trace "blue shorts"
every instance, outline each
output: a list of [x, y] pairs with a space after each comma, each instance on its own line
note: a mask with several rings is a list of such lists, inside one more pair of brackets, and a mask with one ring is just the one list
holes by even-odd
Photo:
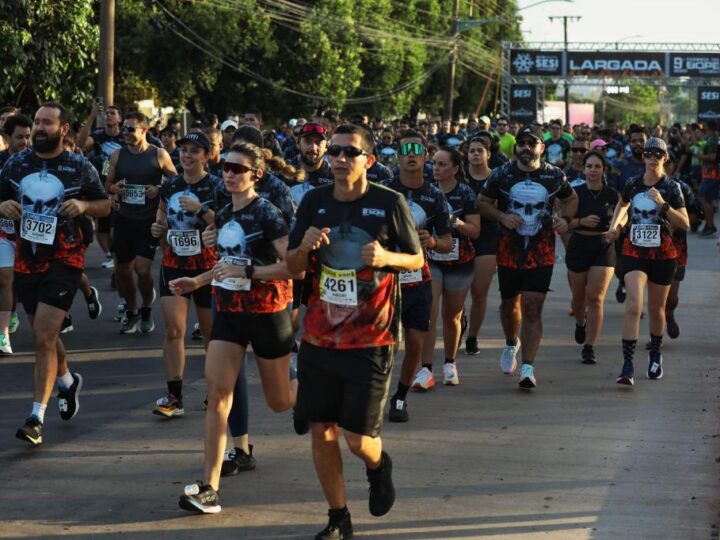
[[699, 186], [699, 193], [700, 197], [708, 201], [712, 201], [720, 199], [720, 180], [707, 179], [703, 179]]

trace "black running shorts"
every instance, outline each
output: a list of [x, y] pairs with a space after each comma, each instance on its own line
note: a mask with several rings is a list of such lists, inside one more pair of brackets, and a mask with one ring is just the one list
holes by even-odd
[[245, 348], [250, 344], [256, 356], [265, 359], [277, 359], [290, 354], [294, 343], [294, 335], [290, 315], [287, 309], [278, 312], [257, 314], [249, 313], [215, 312], [210, 341], [217, 340], [235, 343]]
[[635, 271], [639, 271], [645, 273], [649, 282], [666, 286], [670, 285], [676, 272], [677, 263], [676, 259], [663, 260], [657, 259], [641, 259], [627, 256], [623, 256], [622, 261], [622, 267], [623, 275]]
[[605, 267], [614, 267], [616, 262], [616, 254], [613, 243], [607, 243], [602, 241], [601, 236], [591, 236], [587, 235], [573, 234], [569, 240], [566, 252], [566, 265], [569, 270], [576, 273], [582, 273], [587, 272], [592, 266]]
[[15, 272], [14, 277], [14, 284], [18, 301], [22, 303], [28, 315], [35, 315], [38, 304], [42, 303], [67, 311], [71, 308], [73, 300], [79, 286], [83, 270], [57, 262], [51, 262], [49, 269], [42, 273], [26, 274]]
[[390, 385], [393, 362], [393, 347], [389, 346], [359, 349], [335, 349], [321, 348], [302, 341], [298, 356], [298, 379], [299, 383], [296, 407], [296, 418], [312, 422], [336, 423], [345, 430], [354, 433], [375, 437], [379, 436], [382, 425], [384, 410]]
[[402, 324], [406, 329], [412, 329], [424, 332], [429, 331], [432, 306], [432, 282], [426, 282], [418, 285], [401, 287]]
[[155, 252], [159, 244], [159, 239], [152, 236], [150, 228], [155, 219], [145, 220], [147, 219], [140, 220], [128, 218], [117, 213], [113, 226], [112, 247], [114, 253], [119, 264], [131, 262], [137, 256], [152, 260], [154, 259]]
[[519, 269], [502, 266], [498, 266], [498, 278], [500, 291], [502, 299], [506, 299], [513, 298], [523, 292], [536, 292], [544, 294], [548, 292], [552, 278], [553, 266], [546, 266], [529, 269]]

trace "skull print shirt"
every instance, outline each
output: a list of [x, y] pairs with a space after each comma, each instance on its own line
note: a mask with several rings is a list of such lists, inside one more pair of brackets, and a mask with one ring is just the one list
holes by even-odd
[[[452, 222], [455, 217], [465, 221], [466, 216], [479, 214], [475, 193], [469, 185], [459, 182], [451, 191], [444, 194], [448, 203]], [[462, 235], [454, 228], [451, 233], [455, 241], [458, 245], [458, 255], [457, 259], [449, 260], [441, 260], [435, 261], [436, 264], [445, 265], [453, 265], [466, 263], [474, 260], [475, 256], [475, 250], [471, 239]]]
[[[670, 224], [662, 210], [656, 203], [647, 197], [647, 191], [653, 187], [661, 194], [663, 199], [674, 209], [685, 208], [685, 203], [680, 186], [675, 180], [666, 176], [652, 186], [645, 186], [642, 175], [627, 180], [622, 193], [623, 202], [630, 203], [628, 211], [628, 223], [631, 233], [624, 238], [622, 250], [622, 255], [640, 259], [663, 260], [677, 259], [679, 255], [679, 249], [672, 237]], [[635, 225], [651, 226], [655, 225], [659, 226], [659, 247], [645, 247], [636, 245], [632, 240], [632, 230]]]
[[[338, 201], [333, 197], [333, 186], [323, 186], [310, 191], [302, 201], [296, 214], [296, 222], [290, 234], [289, 249], [297, 249], [309, 227], [329, 228], [330, 243], [309, 254], [310, 291], [304, 323], [303, 340], [316, 346], [337, 349], [355, 349], [394, 345], [399, 326], [399, 292], [397, 272], [389, 268], [372, 268], [364, 264], [361, 254], [363, 245], [376, 241], [387, 251], [417, 254], [421, 249], [412, 216], [404, 199], [396, 192], [374, 183], [369, 183], [365, 195], [354, 201]], [[334, 292], [344, 293], [342, 297], [332, 296]]]
[[[673, 231], [673, 240], [678, 249], [678, 266], [683, 267], [687, 265], [688, 254], [687, 231], [679, 229]], [[693, 211], [696, 207], [698, 203], [692, 190], [688, 184], [681, 180], [675, 179], [675, 180], [680, 186], [685, 202], [686, 207], [689, 211]]]
[[169, 268], [189, 270], [207, 270], [213, 267], [216, 261], [215, 249], [199, 245], [200, 253], [193, 255], [184, 255], [176, 253], [178, 251], [182, 253], [182, 249], [172, 247], [175, 240], [173, 236], [186, 238], [190, 241], [198, 242], [206, 226], [204, 217], [196, 215], [195, 213], [183, 210], [180, 204], [180, 198], [184, 196], [192, 198], [201, 203], [204, 209], [218, 209], [215, 205], [215, 195], [222, 182], [220, 178], [208, 174], [198, 182], [189, 185], [181, 174], [172, 178], [161, 186], [160, 197], [165, 206], [168, 228], [168, 241], [164, 244], [162, 265]]
[[[410, 209], [416, 230], [423, 229], [438, 236], [453, 232], [450, 223], [449, 206], [445, 196], [438, 187], [425, 181], [420, 188], [409, 188], [402, 184], [398, 175], [390, 181], [382, 184], [403, 195]], [[432, 280], [426, 253], [424, 264], [421, 271], [422, 280], [417, 281], [403, 282], [401, 287], [410, 287], [429, 282]]]
[[[222, 260], [226, 258], [255, 266], [266, 266], [278, 263], [278, 255], [272, 242], [288, 235], [288, 227], [279, 209], [265, 199], [258, 197], [241, 210], [233, 211], [231, 202], [217, 213], [215, 222], [218, 232], [216, 249], [218, 258]], [[289, 280], [268, 280], [252, 279], [249, 290], [231, 290], [218, 286], [213, 286], [216, 311], [238, 313], [272, 313], [284, 310], [292, 300], [292, 288]]]
[[563, 200], [574, 194], [561, 169], [546, 163], [541, 165], [539, 169], [531, 172], [522, 171], [513, 160], [492, 172], [481, 194], [497, 201], [498, 209], [521, 217], [523, 222], [517, 229], [511, 230], [501, 225], [498, 238], [497, 265], [519, 269], [528, 269], [553, 265], [555, 261], [555, 236], [552, 227], [552, 209], [556, 198]]
[[[43, 159], [37, 156], [33, 150], [29, 149], [13, 155], [0, 172], [0, 200], [16, 200], [22, 206], [23, 216], [36, 215], [36, 222], [55, 223], [54, 237], [50, 238], [51, 243], [40, 243], [26, 240], [21, 233], [17, 239], [15, 271], [22, 273], [45, 272], [53, 261], [77, 268], [83, 269], [85, 252], [91, 238], [92, 228], [90, 220], [85, 216], [67, 218], [57, 212], [65, 200], [78, 199], [91, 201], [107, 199], [107, 195], [96, 170], [88, 160], [81, 155], [65, 151], [55, 158]], [[31, 220], [22, 220], [21, 226], [31, 225]]]

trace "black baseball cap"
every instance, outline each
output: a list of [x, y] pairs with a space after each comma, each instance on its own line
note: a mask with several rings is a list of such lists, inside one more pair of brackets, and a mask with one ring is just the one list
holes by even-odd
[[177, 141], [177, 145], [180, 146], [185, 143], [189, 142], [195, 144], [200, 147], [209, 152], [211, 148], [211, 144], [209, 139], [205, 133], [200, 131], [194, 131], [188, 133], [181, 139]]
[[525, 126], [519, 130], [515, 137], [517, 142], [524, 137], [531, 137], [539, 142], [543, 142], [541, 137], [535, 132], [531, 126]]

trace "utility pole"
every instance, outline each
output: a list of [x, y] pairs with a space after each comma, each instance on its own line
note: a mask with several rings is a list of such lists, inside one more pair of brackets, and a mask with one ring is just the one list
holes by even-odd
[[449, 79], [447, 91], [445, 99], [443, 114], [443, 120], [451, 120], [453, 113], [453, 99], [455, 82], [456, 68], [456, 64], [458, 52], [458, 43], [460, 36], [458, 23], [459, 17], [460, 0], [454, 0], [453, 14], [452, 31], [453, 46], [449, 60]]
[[98, 94], [103, 100], [105, 106], [113, 105], [114, 65], [115, 19], [115, 0], [101, 0], [100, 11], [100, 39], [99, 62], [99, 71]]
[[[568, 34], [567, 29], [568, 21], [572, 22], [576, 22], [580, 20], [581, 16], [571, 16], [565, 15], [563, 16], [550, 16], [549, 19], [552, 23], [556, 20], [562, 20], [564, 29], [564, 49], [566, 58], [567, 58], [568, 46]], [[565, 116], [565, 123], [570, 124], [569, 103], [569, 77], [566, 76], [564, 83]]]

